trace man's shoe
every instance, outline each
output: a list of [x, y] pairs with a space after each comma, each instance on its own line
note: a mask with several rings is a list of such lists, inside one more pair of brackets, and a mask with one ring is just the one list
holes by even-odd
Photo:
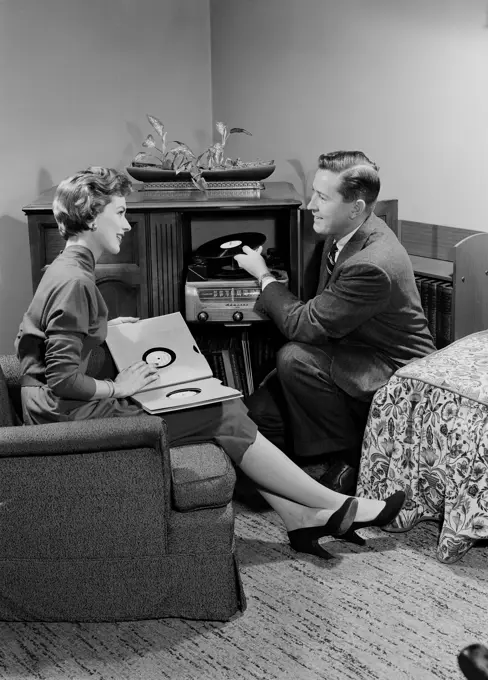
[[458, 660], [459, 666], [467, 680], [487, 680], [488, 676], [488, 650], [484, 645], [478, 644], [473, 644], [462, 649], [458, 656]]
[[319, 483], [339, 493], [349, 495], [355, 491], [357, 480], [357, 470], [347, 463], [341, 460], [336, 460], [322, 476], [318, 479]]

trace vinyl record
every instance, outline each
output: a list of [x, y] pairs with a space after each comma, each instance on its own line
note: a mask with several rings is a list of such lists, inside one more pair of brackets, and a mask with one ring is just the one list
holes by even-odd
[[169, 399], [190, 399], [201, 393], [202, 390], [198, 388], [179, 388], [167, 393], [166, 396]]
[[208, 241], [201, 245], [194, 253], [195, 256], [202, 257], [206, 259], [211, 259], [232, 258], [234, 255], [242, 253], [242, 247], [245, 245], [256, 250], [259, 246], [263, 245], [266, 240], [266, 236], [258, 232], [229, 234], [219, 238]]
[[142, 359], [144, 361], [148, 364], [160, 369], [172, 364], [176, 359], [176, 355], [174, 351], [168, 348], [160, 347], [153, 347], [144, 352]]

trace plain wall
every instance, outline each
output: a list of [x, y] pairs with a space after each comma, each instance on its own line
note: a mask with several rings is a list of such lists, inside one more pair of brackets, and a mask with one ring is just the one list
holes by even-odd
[[380, 197], [399, 199], [399, 218], [488, 231], [488, 220], [484, 206], [488, 176], [488, 54], [487, 0], [211, 0], [212, 75], [214, 119], [248, 129], [254, 136], [234, 135], [228, 143], [228, 155], [249, 159], [275, 159], [277, 168], [270, 179], [291, 181], [304, 198], [308, 194], [319, 154], [340, 149], [361, 149], [380, 165], [383, 188]]
[[27, 221], [21, 209], [43, 191], [75, 171], [92, 164], [124, 168], [141, 148], [140, 144], [149, 132], [154, 132], [145, 117], [146, 112], [159, 117], [168, 129], [168, 139], [180, 139], [196, 149], [204, 149], [211, 140], [211, 80], [209, 0], [1, 0], [0, 5], [0, 307], [0, 353], [11, 353], [19, 322], [32, 297], [32, 286]]

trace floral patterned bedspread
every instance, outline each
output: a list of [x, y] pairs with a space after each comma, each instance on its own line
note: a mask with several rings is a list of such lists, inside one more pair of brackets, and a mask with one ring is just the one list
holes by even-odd
[[460, 559], [478, 539], [488, 539], [488, 331], [483, 331], [466, 337], [420, 360], [416, 360], [396, 372], [387, 385], [377, 392], [372, 403], [364, 438], [357, 494], [383, 499], [399, 488], [407, 492], [407, 501], [400, 514], [389, 528], [394, 531], [409, 530], [421, 520], [435, 519], [441, 522], [441, 531], [437, 548], [437, 557], [441, 562], [452, 563]]

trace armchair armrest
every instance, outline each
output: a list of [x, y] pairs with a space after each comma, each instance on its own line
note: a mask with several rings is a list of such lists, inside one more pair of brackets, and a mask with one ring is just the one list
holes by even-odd
[[125, 418], [110, 418], [26, 426], [5, 427], [1, 429], [0, 446], [0, 456], [22, 456], [82, 453], [159, 446], [166, 447], [167, 439], [167, 425], [159, 416], [147, 416], [133, 416]]
[[18, 386], [20, 389], [20, 366], [19, 361], [16, 355], [0, 355], [0, 367], [4, 374], [7, 381], [8, 386]]

